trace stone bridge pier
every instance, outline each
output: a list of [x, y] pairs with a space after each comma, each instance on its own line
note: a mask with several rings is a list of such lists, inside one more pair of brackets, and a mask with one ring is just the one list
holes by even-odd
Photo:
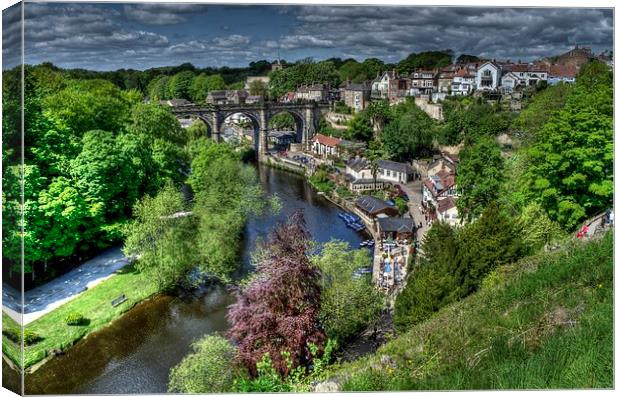
[[329, 104], [325, 102], [306, 101], [291, 103], [265, 102], [248, 104], [216, 104], [194, 105], [196, 104], [172, 106], [171, 111], [178, 118], [196, 118], [201, 120], [207, 125], [209, 137], [219, 142], [221, 138], [221, 129], [224, 122], [230, 115], [241, 114], [251, 119], [254, 131], [254, 145], [260, 157], [266, 155], [268, 147], [269, 122], [275, 116], [281, 113], [288, 113], [292, 115], [296, 125], [297, 143], [307, 144], [312, 138], [317, 130], [321, 114], [329, 110]]

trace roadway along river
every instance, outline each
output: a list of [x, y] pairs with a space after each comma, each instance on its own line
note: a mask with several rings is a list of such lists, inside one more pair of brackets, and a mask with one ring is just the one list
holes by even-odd
[[[189, 352], [191, 343], [205, 334], [224, 331], [229, 327], [225, 318], [227, 307], [233, 300], [224, 287], [216, 287], [201, 296], [184, 297], [160, 296], [139, 305], [111, 325], [79, 342], [64, 355], [49, 361], [34, 373], [26, 377], [26, 394], [72, 394], [161, 393], [166, 392], [169, 370]], [[279, 222], [286, 220], [296, 209], [303, 209], [309, 229], [315, 241], [326, 242], [333, 238], [348, 241], [353, 248], [366, 237], [347, 228], [337, 215], [340, 209], [315, 193], [302, 177], [259, 165], [260, 182], [268, 193], [276, 193], [282, 201], [282, 211], [276, 215], [270, 214], [248, 220], [242, 251], [244, 272], [251, 271], [250, 258], [254, 250], [257, 237], [264, 236]]]

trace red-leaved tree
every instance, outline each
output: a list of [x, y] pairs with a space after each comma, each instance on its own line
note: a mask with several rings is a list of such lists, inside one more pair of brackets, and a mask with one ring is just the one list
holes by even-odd
[[237, 346], [238, 358], [252, 374], [256, 376], [256, 365], [267, 352], [276, 370], [283, 375], [288, 374], [289, 369], [281, 352], [289, 352], [293, 367], [300, 365], [307, 365], [312, 358], [309, 348], [309, 343], [314, 343], [322, 354], [325, 335], [318, 321], [318, 316], [320, 301], [320, 271], [309, 261], [310, 238], [302, 212], [296, 212], [287, 223], [279, 225], [268, 237], [262, 248], [261, 260], [257, 267], [257, 274], [243, 289], [236, 291], [237, 302], [230, 307], [228, 318], [231, 324], [229, 335]]

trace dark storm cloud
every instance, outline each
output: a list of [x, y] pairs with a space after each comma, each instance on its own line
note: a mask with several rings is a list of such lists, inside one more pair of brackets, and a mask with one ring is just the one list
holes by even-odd
[[21, 33], [22, 29], [21, 18], [22, 9], [20, 4], [17, 4], [4, 10], [3, 9], [2, 18], [3, 29], [2, 36], [2, 57], [3, 69], [13, 66], [21, 62]]
[[[276, 53], [289, 60], [311, 57], [319, 59], [335, 56], [358, 58], [377, 57], [389, 62], [396, 62], [412, 52], [451, 49], [457, 54], [468, 53], [490, 58], [510, 58], [528, 60], [564, 52], [576, 43], [590, 45], [596, 51], [613, 48], [613, 15], [610, 9], [439, 7], [349, 6], [218, 6], [200, 4], [130, 4], [124, 5], [72, 3], [59, 4], [43, 3], [26, 3], [26, 63], [53, 62], [61, 66], [100, 69], [143, 68], [191, 62], [199, 66], [242, 66], [254, 60], [274, 58]], [[3, 53], [13, 65], [19, 61], [7, 49], [20, 43], [19, 23], [5, 23]], [[13, 13], [4, 11], [3, 22], [15, 17]]]
[[[397, 59], [413, 51], [451, 49], [458, 53], [468, 53], [497, 58], [514, 57], [532, 59], [565, 51], [568, 47], [577, 43], [590, 45], [596, 48], [611, 48], [613, 33], [612, 11], [599, 9], [567, 9], [451, 8], [445, 7], [427, 8], [379, 7], [307, 7], [297, 9], [297, 18], [301, 23], [294, 34], [278, 40], [290, 49], [313, 46], [310, 40], [295, 40], [296, 36], [305, 38], [310, 34], [316, 42], [335, 39], [348, 55], [358, 55], [372, 54]], [[380, 48], [391, 51], [391, 56]]]

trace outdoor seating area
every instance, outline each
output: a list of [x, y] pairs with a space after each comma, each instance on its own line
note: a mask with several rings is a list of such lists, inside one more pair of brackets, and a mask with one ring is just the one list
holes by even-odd
[[378, 260], [379, 272], [378, 277], [376, 280], [379, 288], [386, 291], [391, 291], [402, 284], [406, 276], [409, 253], [409, 247], [410, 241], [406, 239], [402, 240], [394, 240], [390, 238], [382, 240], [375, 254], [379, 256]]

